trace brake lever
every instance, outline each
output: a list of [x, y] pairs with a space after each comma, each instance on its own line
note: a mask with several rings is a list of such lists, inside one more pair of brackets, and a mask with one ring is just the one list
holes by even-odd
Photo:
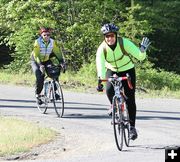
[[134, 89], [133, 88], [131, 81], [131, 78], [129, 74], [127, 72], [126, 76], [127, 78], [127, 82], [130, 89]]

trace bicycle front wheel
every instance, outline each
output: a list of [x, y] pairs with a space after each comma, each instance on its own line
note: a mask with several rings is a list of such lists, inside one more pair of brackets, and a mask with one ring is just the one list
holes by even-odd
[[62, 88], [59, 82], [58, 81], [54, 81], [54, 87], [53, 102], [56, 114], [59, 116], [57, 117], [62, 117], [64, 113], [64, 100]]
[[118, 150], [120, 150], [121, 151], [123, 147], [124, 127], [124, 125], [122, 121], [122, 115], [121, 111], [120, 102], [118, 98], [116, 97], [114, 97], [113, 100], [113, 110], [112, 117], [114, 132], [115, 140]]
[[48, 106], [48, 103], [46, 94], [46, 90], [47, 86], [46, 88], [47, 85], [44, 85], [48, 83], [44, 83], [43, 90], [42, 89], [43, 94], [41, 94], [39, 99], [40, 99], [41, 102], [40, 103], [37, 101], [36, 100], [38, 110], [42, 113], [45, 114], [47, 110]]
[[130, 122], [129, 115], [126, 103], [124, 101], [123, 105], [124, 109], [123, 107], [124, 112], [123, 110], [124, 125], [124, 137], [126, 146], [129, 147], [130, 141]]

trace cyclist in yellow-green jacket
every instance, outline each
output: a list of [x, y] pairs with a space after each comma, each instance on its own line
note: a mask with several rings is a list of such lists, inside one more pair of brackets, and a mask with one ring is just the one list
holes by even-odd
[[48, 28], [42, 27], [40, 30], [40, 36], [39, 38], [35, 40], [34, 47], [31, 56], [31, 65], [36, 78], [35, 93], [37, 100], [38, 104], [42, 104], [42, 102], [40, 99], [40, 94], [43, 88], [44, 79], [45, 75], [45, 70], [47, 73], [48, 69], [48, 65], [51, 65], [56, 63], [51, 60], [55, 60], [58, 65], [65, 69], [66, 68], [65, 65], [62, 53], [55, 40], [51, 38], [50, 37], [51, 30]]
[[[129, 73], [131, 80], [133, 88], [134, 89], [129, 89], [127, 82], [123, 82], [123, 86], [124, 88], [125, 94], [127, 97], [127, 101], [126, 101], [129, 113], [130, 119], [131, 128], [130, 131], [130, 137], [133, 141], [134, 140], [138, 137], [137, 132], [135, 127], [136, 113], [135, 92], [136, 83], [136, 78], [134, 64], [131, 58], [132, 57], [142, 61], [146, 58], [146, 51], [148, 47], [150, 44], [149, 40], [147, 37], [143, 38], [142, 43], [141, 41], [140, 47], [138, 47], [132, 42], [129, 39], [120, 37], [118, 39], [117, 33], [119, 29], [116, 25], [109, 23], [102, 26], [101, 31], [102, 32], [104, 36], [104, 40], [100, 45], [97, 50], [96, 56], [96, 60], [97, 72], [98, 78], [103, 79], [108, 78], [114, 74], [117, 74], [119, 77], [126, 76], [126, 73]], [[112, 105], [112, 100], [114, 95], [114, 91], [113, 86], [108, 81], [106, 84], [106, 93], [109, 100], [111, 104]], [[103, 85], [102, 84], [98, 84], [97, 90], [100, 91], [104, 90], [103, 89]], [[112, 106], [111, 106], [107, 113], [112, 116]]]

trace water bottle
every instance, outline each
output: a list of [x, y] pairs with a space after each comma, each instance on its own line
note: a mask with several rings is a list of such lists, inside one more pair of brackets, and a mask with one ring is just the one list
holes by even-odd
[[48, 92], [48, 88], [49, 82], [47, 81], [45, 81], [44, 86], [45, 84], [44, 89], [45, 96], [47, 96]]

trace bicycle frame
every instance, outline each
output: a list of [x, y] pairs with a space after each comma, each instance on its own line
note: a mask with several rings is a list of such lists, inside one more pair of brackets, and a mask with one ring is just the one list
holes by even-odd
[[[46, 96], [45, 96], [48, 103], [53, 103], [55, 110], [55, 111], [58, 116], [58, 117], [62, 117], [64, 112], [64, 99], [62, 89], [60, 84], [59, 81], [58, 81], [54, 78], [52, 78], [48, 81], [47, 82], [48, 86], [47, 87], [48, 89], [45, 88]], [[57, 100], [56, 98], [56, 94], [55, 91], [57, 91], [58, 96], [59, 94], [60, 99]], [[60, 103], [60, 107], [59, 105]]]
[[[64, 100], [62, 88], [57, 78], [57, 76], [56, 71], [52, 71], [54, 72], [50, 74], [50, 77], [49, 75], [45, 77], [44, 86], [43, 84], [43, 89], [41, 97], [41, 99], [43, 102], [41, 105], [37, 104], [37, 108], [38, 108], [40, 112], [45, 114], [48, 108], [48, 104], [50, 104], [52, 103], [56, 113], [58, 117], [62, 117], [64, 113]], [[55, 74], [55, 76], [51, 75], [51, 74]], [[50, 79], [47, 79], [48, 78]]]
[[[99, 83], [103, 82], [109, 82], [113, 85], [114, 89], [114, 94], [115, 92], [112, 103], [113, 102], [112, 107], [113, 105], [112, 119], [112, 123], [114, 130], [115, 139], [118, 150], [120, 150], [121, 152], [123, 145], [123, 137], [125, 140], [126, 146], [129, 146], [129, 139], [130, 141], [129, 134], [130, 124], [128, 111], [126, 107], [126, 96], [125, 96], [123, 87], [122, 82], [123, 80], [127, 80], [129, 87], [130, 88], [132, 89], [133, 88], [131, 84], [129, 75], [128, 74], [124, 77], [118, 77], [117, 75], [113, 75], [113, 76], [107, 79], [101, 80], [99, 80]], [[126, 131], [127, 129], [127, 133]]]
[[[51, 94], [52, 91], [54, 91], [54, 86], [52, 85], [54, 85], [56, 80], [54, 79], [46, 80], [48, 78], [47, 76], [45, 80], [44, 83], [45, 86], [44, 91], [46, 92], [44, 92], [46, 95], [46, 97], [51, 98], [47, 96], [50, 94]], [[50, 102], [50, 101], [49, 100], [49, 102]]]

